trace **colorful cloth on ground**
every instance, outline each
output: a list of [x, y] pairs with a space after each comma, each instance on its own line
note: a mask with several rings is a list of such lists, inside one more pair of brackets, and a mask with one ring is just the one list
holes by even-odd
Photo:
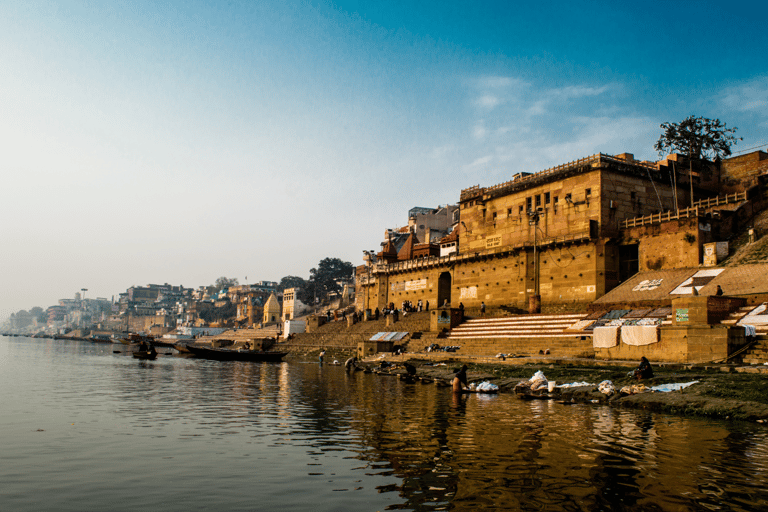
[[625, 326], [621, 327], [621, 342], [628, 345], [637, 346], [650, 345], [659, 341], [659, 329], [655, 326], [648, 326], [636, 325], [634, 326]]
[[679, 383], [665, 384], [652, 387], [650, 389], [655, 392], [670, 392], [680, 390], [699, 382], [700, 381], [693, 381], [685, 383]]
[[608, 326], [595, 328], [593, 331], [593, 348], [610, 348], [618, 345], [618, 335], [619, 327], [609, 327]]

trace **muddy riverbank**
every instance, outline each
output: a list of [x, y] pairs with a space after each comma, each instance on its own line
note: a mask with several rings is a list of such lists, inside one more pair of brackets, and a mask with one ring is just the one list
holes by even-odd
[[[763, 367], [706, 366], [686, 365], [654, 365], [654, 377], [638, 382], [628, 375], [632, 368], [628, 363], [612, 365], [608, 362], [583, 360], [575, 361], [558, 360], [551, 362], [544, 360], [489, 363], [478, 363], [459, 359], [442, 361], [412, 354], [361, 363], [361, 367], [387, 378], [409, 379], [416, 383], [448, 386], [456, 369], [466, 363], [468, 367], [467, 376], [470, 383], [487, 381], [497, 385], [500, 393], [511, 393], [517, 384], [530, 378], [540, 369], [548, 380], [561, 384], [582, 382], [590, 385], [556, 389], [548, 398], [564, 403], [590, 403], [648, 410], [672, 414], [734, 420], [756, 421], [768, 425], [768, 373], [762, 373]], [[678, 391], [666, 392], [647, 392], [627, 395], [619, 392], [623, 387], [641, 383], [649, 388], [666, 384], [686, 383], [697, 381], [697, 383]], [[342, 363], [352, 354], [348, 352], [326, 353], [325, 362], [330, 363], [336, 360]], [[598, 385], [605, 380], [611, 381], [617, 391], [610, 397], [598, 391]], [[415, 368], [415, 375], [409, 377], [405, 362]], [[307, 353], [303, 357], [312, 359], [315, 354]]]

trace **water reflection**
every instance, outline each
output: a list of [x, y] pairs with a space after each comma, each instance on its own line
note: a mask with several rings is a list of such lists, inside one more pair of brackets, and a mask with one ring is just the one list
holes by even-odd
[[[26, 493], [34, 492], [61, 500], [63, 474], [101, 483], [88, 489], [88, 499], [110, 503], [125, 490], [124, 468], [133, 468], [127, 481], [134, 486], [149, 486], [162, 477], [169, 510], [211, 508], [298, 510], [763, 510], [768, 504], [768, 443], [762, 426], [705, 421], [594, 406], [521, 401], [512, 396], [454, 395], [450, 389], [360, 373], [347, 374], [341, 366], [300, 363], [262, 364], [210, 361], [161, 356], [156, 361], [137, 361], [123, 354], [112, 354], [112, 346], [44, 340], [0, 339], [1, 384], [12, 396], [0, 425], [8, 435], [8, 456], [22, 466], [37, 467], [45, 459], [48, 488], [10, 468], [0, 469], [0, 480], [11, 479], [13, 491], [4, 496], [21, 511]], [[49, 436], [45, 450], [27, 435], [39, 424], [55, 433], [61, 418], [83, 430], [80, 437], [67, 432]], [[203, 501], [193, 498], [200, 487], [206, 491]], [[125, 493], [126, 504], [138, 499]], [[116, 456], [121, 470], [113, 468]]]

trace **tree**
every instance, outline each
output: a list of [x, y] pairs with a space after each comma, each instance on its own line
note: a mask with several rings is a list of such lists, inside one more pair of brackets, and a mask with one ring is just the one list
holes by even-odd
[[215, 282], [214, 286], [218, 292], [219, 291], [225, 288], [236, 286], [239, 284], [237, 278], [227, 278], [223, 276], [218, 278]]
[[660, 126], [664, 131], [653, 147], [658, 151], [661, 157], [666, 153], [679, 152], [686, 155], [689, 161], [689, 178], [691, 190], [691, 207], [694, 201], [693, 192], [692, 165], [693, 159], [710, 158], [714, 160], [731, 155], [730, 147], [743, 139], [735, 137], [736, 128], [729, 128], [718, 119], [710, 119], [691, 115], [680, 123], [662, 123]]
[[290, 288], [297, 288], [301, 291], [297, 294], [296, 298], [305, 304], [309, 303], [307, 299], [308, 293], [308, 281], [298, 276], [285, 276], [280, 281], [276, 290], [280, 292]]
[[300, 288], [304, 289], [306, 287], [307, 281], [301, 277], [295, 276], [284, 276], [280, 281], [277, 288], [278, 291], [283, 291], [289, 288]]
[[46, 319], [46, 316], [44, 310], [40, 307], [34, 307], [30, 309], [29, 313], [32, 317], [37, 319], [38, 323], [44, 323]]
[[354, 268], [352, 264], [341, 260], [337, 258], [325, 258], [319, 262], [317, 268], [310, 269], [310, 277], [308, 285], [308, 291], [310, 295], [321, 299], [331, 292], [337, 292], [341, 291], [341, 283], [351, 280]]

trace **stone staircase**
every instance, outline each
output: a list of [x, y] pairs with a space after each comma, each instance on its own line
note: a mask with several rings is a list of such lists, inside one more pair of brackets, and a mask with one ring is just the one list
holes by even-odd
[[757, 335], [755, 344], [753, 345], [740, 356], [741, 364], [762, 365], [768, 362], [768, 336], [764, 335]]
[[446, 344], [459, 345], [461, 353], [482, 356], [500, 354], [527, 356], [543, 354], [562, 357], [594, 357], [591, 331], [567, 332], [569, 327], [584, 317], [584, 313], [568, 314], [553, 314], [521, 315], [501, 317], [474, 318], [468, 320], [451, 331]]
[[[768, 325], [755, 325], [756, 335], [755, 343], [742, 354], [738, 355], [734, 360], [746, 364], [754, 365], [768, 363]], [[738, 310], [731, 312], [727, 318], [721, 321], [722, 325], [734, 326], [751, 311], [756, 307], [753, 305], [740, 307]]]
[[737, 310], [730, 313], [729, 316], [721, 321], [721, 324], [726, 325], [733, 326], [756, 306], [743, 306]]
[[[470, 319], [452, 330], [449, 336], [449, 340], [455, 340], [483, 338], [544, 338], [571, 337], [574, 333], [564, 334], [565, 330], [585, 315], [580, 314], [530, 315], [520, 315], [512, 317], [476, 318]], [[586, 334], [591, 336], [591, 332]]]

